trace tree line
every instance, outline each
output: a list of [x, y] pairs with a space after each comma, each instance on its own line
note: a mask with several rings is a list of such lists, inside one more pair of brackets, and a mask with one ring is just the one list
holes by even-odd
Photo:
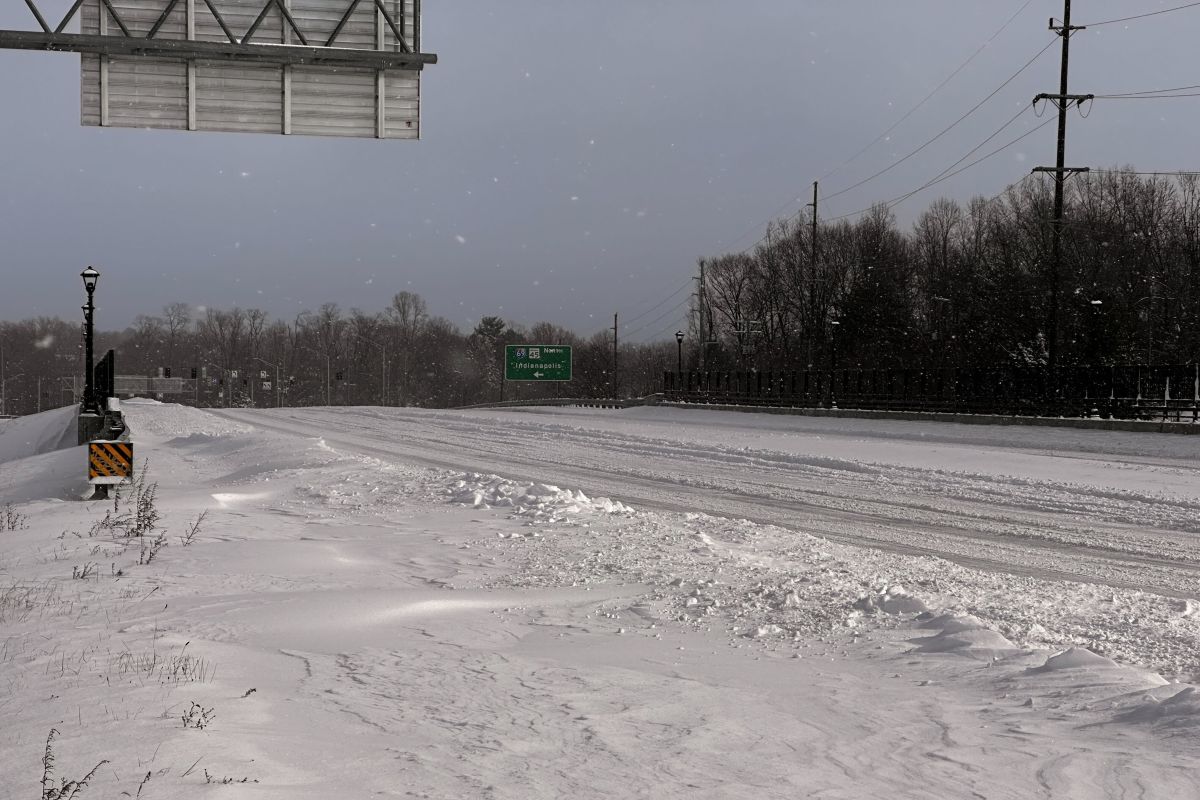
[[[811, 218], [771, 223], [761, 241], [747, 252], [701, 258], [705, 290], [694, 308], [689, 367], [713, 370], [793, 370], [829, 368], [950, 368], [970, 366], [1047, 366], [1051, 321], [1053, 181], [1030, 177], [991, 199], [977, 198], [964, 205], [943, 198], [922, 212], [910, 231], [901, 231], [887, 205], [878, 205], [859, 218], [811, 225]], [[1200, 343], [1200, 319], [1195, 301], [1200, 293], [1200, 183], [1195, 175], [1142, 175], [1128, 168], [1077, 175], [1067, 184], [1057, 321], [1060, 366], [1194, 363]]]
[[[620, 373], [614, 375], [612, 331], [601, 331], [588, 338], [545, 321], [528, 328], [488, 315], [466, 334], [446, 319], [430, 315], [421, 296], [405, 291], [395, 295], [386, 309], [373, 313], [329, 303], [287, 321], [274, 319], [261, 309], [195, 309], [184, 303], [171, 303], [159, 314], [138, 316], [128, 329], [96, 333], [96, 356], [115, 349], [119, 386], [138, 385], [137, 394], [202, 406], [373, 405], [448, 407], [518, 398], [639, 396], [660, 390], [663, 370], [675, 367], [675, 344], [621, 345], [616, 355]], [[44, 317], [0, 324], [0, 359], [4, 365], [3, 413], [21, 414], [77, 402], [83, 385], [81, 324]], [[502, 362], [505, 344], [564, 344], [573, 347], [573, 379], [569, 384], [504, 382]], [[128, 384], [128, 375], [146, 379], [140, 383]]]
[[[992, 199], [936, 200], [906, 232], [884, 204], [853, 220], [770, 222], [762, 240], [748, 251], [700, 258], [702, 281], [692, 295], [681, 361], [684, 370], [780, 371], [840, 368], [945, 368], [1047, 365], [1049, 332], [1057, 327], [1060, 365], [1194, 364], [1200, 345], [1200, 179], [1195, 175], [1144, 175], [1123, 168], [1076, 175], [1067, 185], [1061, 267], [1051, 264], [1053, 181], [1030, 176]], [[638, 396], [661, 390], [664, 372], [677, 369], [676, 341], [621, 345], [615, 354], [611, 329], [585, 336], [545, 321], [526, 328], [489, 315], [466, 333], [444, 318], [430, 315], [421, 296], [400, 291], [383, 311], [342, 310], [333, 302], [283, 321], [257, 309], [195, 309], [184, 303], [169, 304], [160, 314], [139, 316], [129, 329], [98, 333], [97, 354], [116, 349], [118, 374], [170, 379], [146, 383], [151, 395], [205, 406], [351, 404], [447, 407], [514, 398]], [[80, 324], [49, 318], [0, 323], [0, 413], [23, 413], [73, 402], [82, 388]], [[505, 383], [502, 375], [505, 344], [569, 344], [574, 350], [574, 379], [568, 384]], [[1056, 327], [1050, 323], [1050, 289], [1057, 273], [1060, 296]]]

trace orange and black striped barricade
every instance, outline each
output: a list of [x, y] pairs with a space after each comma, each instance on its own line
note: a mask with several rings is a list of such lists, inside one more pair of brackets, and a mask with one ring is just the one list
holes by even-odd
[[90, 441], [89, 446], [89, 457], [88, 480], [92, 485], [111, 485], [130, 481], [133, 476], [133, 443], [124, 441]]

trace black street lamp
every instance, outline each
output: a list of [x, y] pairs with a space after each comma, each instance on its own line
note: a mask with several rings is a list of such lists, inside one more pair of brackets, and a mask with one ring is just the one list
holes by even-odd
[[831, 346], [830, 371], [830, 408], [836, 409], [837, 405], [835, 393], [835, 386], [837, 366], [837, 333], [841, 323], [837, 320], [830, 320], [831, 329], [830, 342]]
[[1098, 334], [1101, 320], [1103, 301], [1098, 299], [1088, 301], [1092, 311], [1090, 315], [1089, 334], [1089, 366], [1096, 367], [1100, 359], [1100, 343]]
[[684, 332], [680, 330], [676, 332], [675, 336], [677, 343], [677, 374], [682, 375], [682, 343], [684, 339]]
[[81, 274], [87, 294], [87, 304], [81, 308], [85, 311], [85, 384], [81, 410], [87, 412], [98, 410], [93, 381], [94, 325], [94, 293], [98, 280], [99, 272], [89, 265]]

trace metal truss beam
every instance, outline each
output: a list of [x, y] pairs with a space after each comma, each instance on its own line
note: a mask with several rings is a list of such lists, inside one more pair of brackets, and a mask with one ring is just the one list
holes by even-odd
[[[41, 31], [0, 30], [0, 49], [16, 49], [84, 53], [105, 56], [137, 56], [159, 58], [278, 64], [296, 64], [375, 69], [421, 70], [425, 65], [437, 63], [437, 55], [414, 52], [420, 41], [420, 0], [415, 0], [415, 17], [410, 37], [405, 36], [402, 19], [394, 16], [382, 0], [368, 0], [396, 40], [390, 45], [380, 40], [376, 49], [338, 47], [337, 41], [347, 23], [363, 0], [344, 0], [348, 6], [322, 47], [309, 44], [314, 36], [306, 34], [283, 0], [262, 0], [262, 7], [247, 31], [240, 37], [230, 28], [214, 0], [200, 0], [229, 40], [221, 42], [159, 37], [161, 29], [181, 0], [161, 0], [164, 9], [145, 36], [131, 31], [110, 0], [95, 0], [102, 15], [116, 24], [121, 33], [79, 34], [64, 31], [76, 17], [86, 0], [74, 0], [60, 22], [52, 28], [35, 0], [24, 0]], [[272, 9], [280, 15], [300, 44], [255, 43], [251, 41]]]
[[437, 63], [437, 54], [277, 44], [241, 44], [175, 39], [144, 38], [121, 35], [92, 35], [0, 29], [0, 49], [11, 49], [85, 53], [110, 56], [136, 56], [190, 60], [206, 60], [280, 64], [296, 64], [379, 69], [399, 69], [422, 70], [424, 65]]

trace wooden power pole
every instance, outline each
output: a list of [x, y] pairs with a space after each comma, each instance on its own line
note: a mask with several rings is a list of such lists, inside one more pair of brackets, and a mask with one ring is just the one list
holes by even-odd
[[1057, 368], [1059, 360], [1059, 331], [1062, 254], [1062, 236], [1064, 205], [1064, 186], [1068, 175], [1088, 171], [1087, 167], [1065, 167], [1066, 124], [1067, 114], [1070, 107], [1092, 99], [1094, 95], [1068, 94], [1069, 43], [1072, 33], [1087, 26], [1071, 26], [1071, 0], [1064, 0], [1064, 14], [1061, 26], [1056, 26], [1054, 20], [1050, 19], [1049, 28], [1062, 37], [1062, 49], [1060, 75], [1060, 88], [1057, 94], [1040, 93], [1034, 99], [1035, 106], [1039, 101], [1048, 100], [1055, 104], [1058, 110], [1057, 155], [1055, 167], [1036, 167], [1033, 172], [1054, 173], [1055, 179], [1054, 215], [1052, 222], [1052, 247], [1050, 269], [1050, 306], [1047, 323], [1048, 355], [1049, 365], [1052, 371]]
[[[810, 331], [808, 339], [808, 350], [806, 364], [806, 369], [812, 369], [813, 341], [817, 334], [816, 313], [817, 306], [816, 297], [817, 275], [818, 233], [818, 181], [813, 181], [813, 188], [812, 212], [810, 241], [809, 318]], [[822, 321], [820, 328], [823, 332], [824, 325]]]

